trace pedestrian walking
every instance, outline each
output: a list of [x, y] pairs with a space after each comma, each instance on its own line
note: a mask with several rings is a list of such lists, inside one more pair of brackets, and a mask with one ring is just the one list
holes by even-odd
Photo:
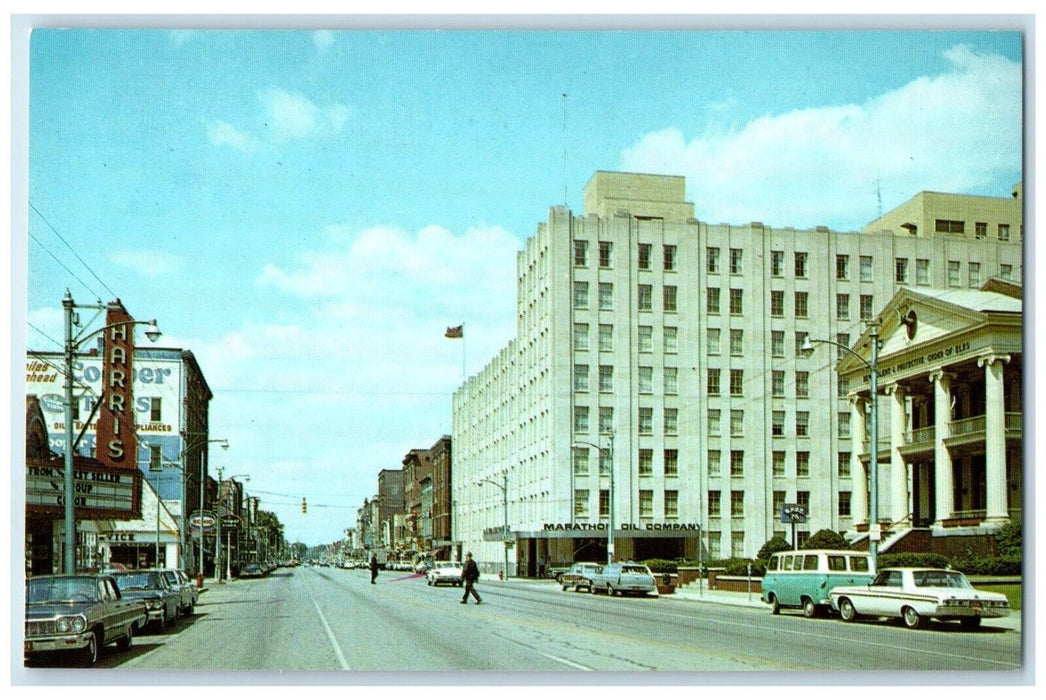
[[370, 562], [371, 584], [375, 584], [378, 573], [378, 562], [376, 556], [376, 554], [372, 554]]
[[470, 592], [474, 596], [476, 604], [481, 604], [482, 600], [478, 593], [473, 586], [480, 577], [478, 566], [472, 558], [471, 552], [467, 552], [465, 562], [463, 566], [462, 575], [465, 587], [463, 597], [460, 603], [467, 604], [468, 596]]

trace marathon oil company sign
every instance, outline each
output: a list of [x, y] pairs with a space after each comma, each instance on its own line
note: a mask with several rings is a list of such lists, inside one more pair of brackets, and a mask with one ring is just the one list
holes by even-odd
[[[122, 518], [137, 517], [135, 495], [140, 489], [141, 472], [136, 470], [80, 467], [74, 470], [74, 504], [79, 518]], [[26, 506], [34, 512], [60, 515], [64, 513], [64, 470], [62, 466], [51, 464], [28, 464], [26, 468]]]
[[[642, 523], [622, 523], [615, 527], [614, 536], [632, 538], [699, 537], [701, 530], [700, 525], [696, 523], [662, 522], [646, 522]], [[607, 523], [544, 523], [542, 531], [524, 536], [552, 539], [607, 536]]]

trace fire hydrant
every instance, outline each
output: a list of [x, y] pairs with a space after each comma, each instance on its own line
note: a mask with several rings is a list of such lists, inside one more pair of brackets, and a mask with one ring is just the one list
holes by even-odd
[[504, 574], [503, 570], [499, 570], [498, 574], [499, 576], [499, 580], [503, 580]]
[[196, 585], [198, 589], [202, 589], [203, 585], [203, 575], [201, 571], [196, 574]]

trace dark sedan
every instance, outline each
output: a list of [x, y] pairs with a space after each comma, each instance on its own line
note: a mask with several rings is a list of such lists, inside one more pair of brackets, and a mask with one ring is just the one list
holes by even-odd
[[155, 623], [159, 630], [164, 630], [180, 616], [182, 608], [182, 595], [180, 590], [173, 587], [169, 580], [158, 570], [141, 570], [129, 572], [113, 574], [122, 595], [127, 598], [142, 600], [146, 603], [149, 620]]

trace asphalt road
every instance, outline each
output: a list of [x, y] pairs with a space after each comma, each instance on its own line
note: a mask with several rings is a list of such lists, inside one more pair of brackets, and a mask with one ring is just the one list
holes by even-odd
[[[934, 625], [914, 631], [889, 622], [848, 624], [834, 618], [810, 620], [792, 615], [771, 616], [767, 610], [701, 603], [666, 596], [659, 598], [614, 598], [562, 591], [552, 581], [479, 581], [483, 605], [460, 605], [461, 587], [426, 587], [424, 579], [404, 572], [383, 572], [373, 586], [366, 571], [303, 567], [278, 570], [266, 578], [209, 585], [192, 617], [159, 634], [147, 629], [127, 652], [106, 647], [99, 666], [122, 670], [270, 671], [269, 681], [280, 682], [286, 678], [275, 672], [384, 672], [423, 671], [466, 671], [516, 674], [525, 683], [529, 673], [568, 674], [578, 683], [577, 672], [718, 674], [709, 678], [730, 678], [738, 672], [788, 671], [790, 677], [847, 683], [861, 678], [902, 683], [920, 682], [920, 672], [949, 672], [949, 681], [961, 681], [964, 673], [974, 672], [979, 682], [1004, 681], [1021, 669], [1021, 632], [989, 625], [970, 633], [951, 625]], [[755, 675], [758, 683], [780, 683], [780, 675]], [[335, 674], [333, 682], [353, 683], [352, 678]]]

